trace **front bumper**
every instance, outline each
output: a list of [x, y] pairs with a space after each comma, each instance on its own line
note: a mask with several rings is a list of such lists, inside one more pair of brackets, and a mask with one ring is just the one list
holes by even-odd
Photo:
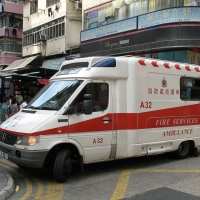
[[[18, 149], [12, 146], [4, 144], [5, 143], [0, 142], [0, 151], [4, 152], [4, 153], [8, 154], [8, 160], [20, 166], [28, 167], [33, 168], [42, 168], [46, 157], [49, 151], [47, 150], [41, 150], [33, 151], [21, 149]], [[21, 155], [20, 157], [17, 157], [16, 152], [19, 151]]]

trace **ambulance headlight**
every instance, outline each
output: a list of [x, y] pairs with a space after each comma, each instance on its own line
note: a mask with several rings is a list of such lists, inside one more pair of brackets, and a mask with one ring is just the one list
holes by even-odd
[[39, 138], [38, 136], [29, 136], [28, 139], [28, 145], [31, 146], [35, 145], [37, 142]]
[[18, 136], [17, 139], [16, 143], [17, 145], [32, 146], [36, 144], [39, 139], [39, 136]]

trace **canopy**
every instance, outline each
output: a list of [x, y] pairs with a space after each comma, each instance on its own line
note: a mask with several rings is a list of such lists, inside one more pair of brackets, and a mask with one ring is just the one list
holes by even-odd
[[43, 84], [41, 85], [45, 85], [49, 83], [49, 80], [47, 79], [37, 79], [38, 83]]
[[61, 65], [65, 60], [65, 57], [61, 57], [63, 58], [49, 59], [51, 60], [45, 60], [42, 65], [42, 68], [55, 70], [59, 70]]
[[17, 71], [19, 69], [25, 68], [27, 65], [35, 59], [36, 59], [37, 56], [33, 56], [31, 57], [30, 57], [14, 61], [13, 63], [4, 69], [3, 68], [2, 72], [13, 71]]

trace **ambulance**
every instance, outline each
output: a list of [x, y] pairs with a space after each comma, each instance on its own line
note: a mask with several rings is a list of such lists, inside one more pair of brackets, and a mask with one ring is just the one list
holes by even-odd
[[57, 182], [65, 182], [69, 176], [72, 169], [72, 163], [75, 159], [83, 172], [84, 164], [122, 159], [134, 157], [160, 154], [172, 151], [177, 158], [183, 159], [192, 153], [197, 156], [198, 152], [196, 147], [200, 145], [200, 67], [195, 65], [138, 57], [127, 57], [94, 57], [82, 58], [64, 62], [57, 73], [51, 78], [49, 83], [40, 91], [26, 107], [4, 122], [0, 127], [0, 156], [18, 165], [33, 168], [40, 168], [53, 166], [54, 172], [54, 177]]

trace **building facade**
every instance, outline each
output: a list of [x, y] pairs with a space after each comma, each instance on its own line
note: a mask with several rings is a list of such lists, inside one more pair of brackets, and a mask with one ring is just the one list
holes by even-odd
[[82, 16], [83, 22], [81, 34], [81, 39], [80, 52], [82, 57], [94, 56], [121, 55], [137, 55], [168, 60], [193, 63], [200, 65], [200, 35], [198, 34], [200, 30], [200, 0], [123, 0], [103, 1], [97, 0], [93, 2], [89, 0], [84, 0], [83, 5], [83, 12]]
[[80, 37], [80, 33], [82, 24], [81, 19], [82, 11], [81, 7], [82, 5], [80, 1], [46, 0], [24, 0], [24, 9], [23, 32], [23, 57], [28, 57], [34, 55], [38, 55], [42, 56], [46, 60], [54, 58], [58, 58], [75, 53], [79, 51]]
[[0, 3], [0, 66], [1, 70], [9, 65], [15, 61], [21, 58], [22, 54], [22, 42], [23, 14], [23, 1], [19, 0], [1, 0]]

